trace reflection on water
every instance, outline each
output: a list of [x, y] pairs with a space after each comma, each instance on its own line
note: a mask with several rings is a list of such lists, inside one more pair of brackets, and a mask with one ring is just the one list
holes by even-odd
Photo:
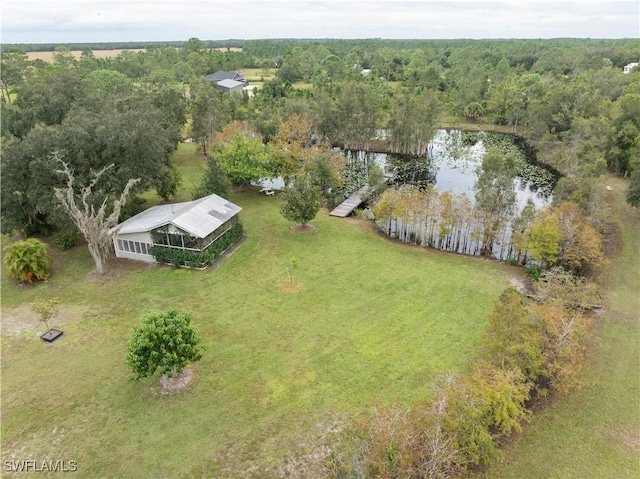
[[[434, 185], [440, 192], [448, 191], [455, 195], [465, 194], [473, 202], [475, 195], [474, 186], [478, 177], [478, 170], [481, 166], [483, 157], [487, 149], [481, 135], [477, 135], [478, 140], [471, 144], [464, 144], [462, 133], [457, 130], [438, 130], [429, 146], [428, 154], [424, 157], [410, 158], [381, 153], [374, 153], [358, 150], [345, 152], [348, 163], [358, 162], [366, 180], [368, 165], [377, 164], [385, 171], [394, 173], [397, 185], [409, 184], [421, 188]], [[517, 209], [521, 210], [530, 198], [538, 209], [550, 203], [552, 190], [556, 180], [550, 181], [548, 172], [538, 166], [527, 164], [527, 168], [522, 168], [521, 175], [514, 180], [514, 186], [517, 198]], [[520, 151], [522, 164], [526, 162], [524, 154]]]
[[[509, 136], [439, 130], [431, 142], [426, 157], [409, 158], [383, 154], [370, 154], [362, 152], [348, 152], [350, 160], [368, 165], [377, 164], [386, 171], [394, 173], [396, 186], [411, 185], [419, 189], [388, 190], [382, 198], [375, 222], [388, 235], [406, 242], [470, 255], [485, 255], [521, 263], [528, 259], [520, 239], [533, 220], [533, 212], [549, 204], [556, 178], [553, 173], [528, 162], [523, 152], [516, 147]], [[483, 199], [491, 209], [474, 208], [478, 178], [482, 171], [483, 158], [490, 147], [497, 148], [503, 156], [509, 155], [514, 158], [517, 175], [512, 184], [512, 195], [498, 187], [499, 179], [484, 179]], [[510, 196], [516, 200], [497, 208], [491, 203]]]

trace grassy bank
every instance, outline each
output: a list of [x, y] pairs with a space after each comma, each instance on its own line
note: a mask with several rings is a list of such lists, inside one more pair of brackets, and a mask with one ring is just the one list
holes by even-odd
[[[112, 260], [105, 278], [93, 275], [91, 258], [83, 246], [64, 252], [54, 249], [54, 272], [49, 281], [32, 288], [16, 286], [2, 277], [2, 459], [77, 460], [79, 469], [75, 477], [237, 477], [250, 468], [282, 463], [285, 457], [326, 429], [333, 417], [351, 419], [369, 411], [372, 406], [397, 400], [407, 403], [429, 395], [432, 381], [444, 372], [465, 370], [472, 360], [493, 301], [519, 270], [481, 259], [442, 254], [389, 242], [360, 221], [331, 218], [324, 210], [313, 223], [316, 232], [296, 234], [279, 214], [280, 198], [263, 197], [251, 189], [230, 199], [244, 208], [241, 215], [248, 236], [243, 245], [219, 267], [200, 272]], [[157, 378], [131, 383], [124, 362], [126, 343], [139, 317], [147, 311], [172, 307], [191, 310], [207, 349], [196, 369], [196, 381], [179, 393], [164, 395], [157, 389]], [[50, 323], [65, 332], [63, 338], [47, 346], [34, 335], [42, 329], [28, 309], [36, 296], [61, 299], [60, 317]], [[200, 167], [191, 145], [181, 145], [177, 158], [186, 186], [196, 181]], [[283, 292], [278, 283], [286, 278], [285, 267], [293, 255], [301, 260], [294, 274], [302, 288], [297, 292]]]
[[620, 237], [617, 253], [604, 273], [603, 278], [608, 308], [598, 332], [599, 340], [591, 353], [592, 363], [585, 375], [586, 387], [576, 393], [557, 398], [549, 407], [537, 415], [521, 436], [516, 438], [505, 451], [504, 461], [487, 471], [486, 478], [603, 478], [640, 478], [640, 259], [640, 214], [624, 202], [626, 183], [619, 179], [610, 178], [609, 183], [613, 188], [609, 195], [611, 209]]

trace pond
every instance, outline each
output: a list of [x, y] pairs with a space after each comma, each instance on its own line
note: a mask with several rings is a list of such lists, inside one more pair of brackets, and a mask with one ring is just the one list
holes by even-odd
[[[533, 218], [533, 213], [551, 203], [553, 189], [559, 177], [555, 172], [530, 162], [511, 136], [497, 134], [439, 130], [431, 142], [426, 156], [417, 158], [400, 157], [388, 154], [353, 151], [345, 152], [350, 178], [349, 189], [365, 182], [369, 171], [374, 163], [393, 176], [395, 185], [400, 189], [404, 184], [416, 187], [412, 190], [389, 189], [382, 199], [386, 201], [383, 215], [379, 212], [375, 223], [389, 236], [408, 242], [464, 254], [492, 256], [503, 260], [526, 261], [526, 252], [521, 241]], [[515, 164], [514, 175], [500, 165], [491, 173], [483, 177], [483, 159], [489, 148], [497, 149], [501, 158], [510, 156]], [[483, 208], [475, 207], [477, 201], [482, 201]]]
[[475, 187], [483, 158], [488, 146], [497, 146], [506, 153], [515, 154], [517, 162], [517, 174], [514, 180], [514, 188], [517, 200], [517, 209], [522, 210], [530, 198], [537, 210], [551, 203], [553, 189], [557, 180], [557, 174], [549, 170], [528, 161], [524, 152], [515, 145], [511, 136], [484, 132], [465, 132], [458, 130], [438, 130], [430, 144], [426, 157], [412, 158], [402, 157], [384, 153], [375, 153], [358, 150], [349, 150], [344, 153], [353, 175], [365, 182], [370, 165], [376, 164], [387, 172], [395, 174], [395, 181], [397, 185], [409, 184], [422, 188], [433, 185], [439, 192], [448, 191], [454, 195], [465, 194], [473, 204], [475, 196]]
[[[465, 194], [473, 203], [475, 196], [474, 187], [478, 177], [478, 172], [488, 145], [495, 145], [516, 155], [518, 162], [518, 173], [514, 181], [518, 209], [522, 209], [530, 198], [538, 210], [551, 202], [553, 189], [557, 181], [558, 175], [550, 170], [530, 162], [523, 151], [514, 143], [512, 136], [485, 132], [466, 132], [459, 130], [447, 130], [441, 129], [436, 132], [428, 148], [428, 154], [424, 157], [410, 158], [384, 153], [367, 152], [360, 150], [348, 150], [340, 152], [346, 157], [349, 171], [347, 184], [342, 197], [347, 197], [366, 183], [369, 169], [375, 163], [385, 171], [395, 173], [396, 185], [409, 184], [419, 187], [434, 186], [440, 191], [448, 191], [455, 195]], [[256, 183], [261, 186], [280, 190], [285, 186], [282, 177], [266, 179]]]

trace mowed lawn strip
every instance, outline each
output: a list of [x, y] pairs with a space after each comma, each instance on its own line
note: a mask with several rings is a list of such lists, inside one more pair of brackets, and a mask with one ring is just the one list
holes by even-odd
[[[433, 381], [444, 373], [466, 371], [477, 352], [486, 318], [496, 298], [520, 270], [486, 260], [438, 253], [394, 243], [380, 236], [357, 220], [331, 218], [323, 210], [313, 222], [315, 232], [295, 233], [279, 214], [280, 198], [259, 196], [254, 188], [229, 198], [243, 208], [241, 215], [247, 234], [246, 241], [221, 265], [203, 272], [117, 261], [102, 279], [92, 274], [92, 261], [84, 246], [63, 253], [54, 248], [54, 273], [49, 281], [32, 288], [15, 286], [2, 277], [2, 459], [78, 460], [78, 477], [199, 477], [246, 470], [255, 465], [279, 464], [302, 443], [307, 443], [336, 417], [349, 421], [369, 412], [374, 405], [421, 400], [429, 395]], [[140, 316], [149, 311], [171, 307], [191, 310], [207, 349], [196, 367], [196, 379], [186, 390], [170, 395], [159, 394], [156, 378], [131, 383], [124, 361], [127, 341]], [[62, 339], [50, 346], [35, 338], [35, 330], [43, 330], [29, 311], [29, 304], [36, 296], [60, 298], [62, 305], [60, 318], [50, 324], [64, 331]], [[298, 293], [283, 292], [277, 282], [288, 279], [285, 268], [293, 255], [301, 261], [293, 276], [302, 286]]]
[[586, 388], [566, 396], [559, 397], [551, 406], [535, 417], [524, 433], [506, 449], [504, 461], [487, 471], [486, 478], [573, 478], [632, 479], [640, 476], [640, 213], [625, 203], [624, 196], [627, 185], [622, 179], [609, 178], [609, 183], [613, 188], [609, 199], [621, 239], [620, 250], [604, 273], [605, 294], [608, 308], [598, 332], [598, 340], [590, 354], [591, 362], [584, 376]]

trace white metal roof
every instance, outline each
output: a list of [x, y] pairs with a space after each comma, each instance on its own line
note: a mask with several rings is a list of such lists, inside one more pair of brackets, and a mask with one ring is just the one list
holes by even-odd
[[195, 237], [204, 238], [238, 213], [242, 208], [217, 195], [213, 194], [194, 201], [156, 206], [152, 207], [120, 224], [116, 228], [117, 234], [122, 234], [146, 232], [170, 224], [175, 226]]
[[218, 81], [217, 84], [218, 85], [225, 88], [232, 89], [236, 87], [240, 86], [244, 87], [244, 83], [231, 79], [223, 79], [225, 80]]

